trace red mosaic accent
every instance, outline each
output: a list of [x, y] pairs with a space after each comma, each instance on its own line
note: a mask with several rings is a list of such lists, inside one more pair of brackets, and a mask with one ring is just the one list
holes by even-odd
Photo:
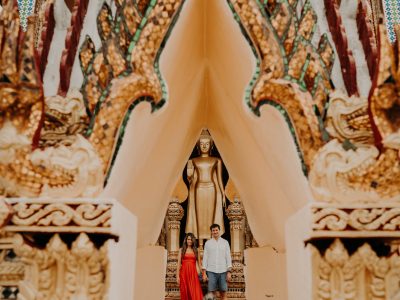
[[65, 96], [69, 88], [72, 69], [74, 62], [79, 42], [81, 31], [83, 26], [83, 22], [86, 14], [89, 0], [76, 0], [75, 4], [73, 8], [71, 19], [71, 24], [68, 29], [65, 43], [65, 47], [62, 53], [60, 68], [60, 82], [58, 91], [58, 95]]
[[40, 64], [39, 65], [41, 78], [43, 78], [44, 73], [46, 66], [51, 43], [53, 37], [55, 25], [54, 12], [54, 3], [52, 3], [46, 8], [45, 15], [45, 21], [41, 33], [41, 38], [39, 46], [37, 51]]
[[361, 42], [363, 47], [366, 61], [368, 66], [370, 76], [372, 79], [377, 69], [377, 62], [378, 56], [376, 42], [374, 34], [374, 30], [372, 25], [369, 20], [367, 11], [367, 7], [365, 1], [359, 1], [356, 19], [359, 36]]

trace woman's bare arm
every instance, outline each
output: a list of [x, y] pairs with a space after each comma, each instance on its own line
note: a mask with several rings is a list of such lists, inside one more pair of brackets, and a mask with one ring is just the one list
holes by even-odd
[[198, 260], [196, 262], [198, 266], [198, 270], [199, 270], [201, 274], [202, 272], [202, 261], [200, 256], [200, 252], [198, 255]]

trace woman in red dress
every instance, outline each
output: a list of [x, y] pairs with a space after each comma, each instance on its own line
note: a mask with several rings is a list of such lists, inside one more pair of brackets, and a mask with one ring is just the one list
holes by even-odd
[[203, 300], [203, 295], [199, 279], [197, 268], [201, 270], [200, 265], [201, 267], [198, 250], [196, 244], [196, 239], [192, 233], [188, 233], [185, 238], [182, 247], [179, 252], [178, 259], [177, 277], [177, 281], [180, 286], [180, 300]]

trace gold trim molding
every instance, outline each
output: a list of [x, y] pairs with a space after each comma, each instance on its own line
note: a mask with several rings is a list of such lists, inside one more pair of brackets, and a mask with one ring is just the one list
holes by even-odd
[[391, 237], [396, 238], [400, 237], [400, 203], [388, 203], [366, 204], [345, 205], [317, 203], [311, 206], [311, 231], [312, 229], [311, 238], [343, 237], [371, 238], [369, 237]]
[[86, 199], [72, 200], [66, 199], [56, 200], [30, 199], [10, 198], [5, 201], [10, 205], [13, 212], [12, 218], [3, 229], [10, 232], [82, 232], [92, 233], [111, 234], [111, 212], [113, 206], [111, 202], [91, 199]]
[[41, 299], [45, 300], [62, 299], [108, 299], [110, 279], [110, 259], [108, 251], [110, 239], [117, 239], [117, 235], [112, 231], [117, 230], [112, 224], [112, 214], [119, 208], [112, 200], [90, 199], [11, 198], [0, 198], [0, 287], [7, 287], [6, 293], [12, 293], [21, 300], [28, 300]]

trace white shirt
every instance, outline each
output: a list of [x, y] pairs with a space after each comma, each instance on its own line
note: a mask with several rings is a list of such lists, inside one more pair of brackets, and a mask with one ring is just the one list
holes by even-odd
[[223, 273], [228, 271], [232, 266], [231, 256], [229, 243], [223, 238], [219, 237], [217, 241], [215, 238], [208, 240], [205, 244], [202, 264], [204, 269], [211, 272], [218, 273]]

